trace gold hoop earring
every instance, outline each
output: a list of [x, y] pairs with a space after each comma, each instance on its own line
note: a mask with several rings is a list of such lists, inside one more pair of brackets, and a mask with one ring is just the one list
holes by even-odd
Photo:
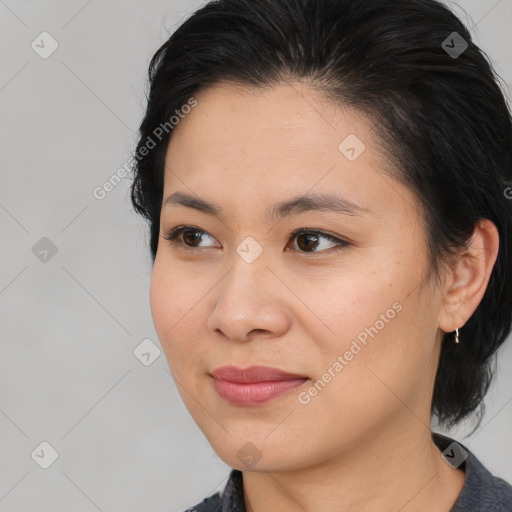
[[455, 343], [459, 343], [459, 332], [457, 327], [455, 330]]

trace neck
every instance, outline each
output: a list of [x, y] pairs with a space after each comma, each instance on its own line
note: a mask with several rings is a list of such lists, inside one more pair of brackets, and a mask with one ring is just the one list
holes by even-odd
[[336, 510], [342, 512], [358, 512], [365, 510], [412, 512], [448, 512], [455, 502], [462, 488], [465, 476], [462, 469], [454, 470], [443, 459], [440, 451], [432, 440], [430, 429], [409, 412], [408, 423], [399, 425], [395, 422], [386, 429], [371, 432], [364, 441], [355, 446], [348, 447], [330, 459], [314, 466], [286, 472], [243, 472], [244, 495], [247, 512], [263, 512], [269, 510], [284, 512]]

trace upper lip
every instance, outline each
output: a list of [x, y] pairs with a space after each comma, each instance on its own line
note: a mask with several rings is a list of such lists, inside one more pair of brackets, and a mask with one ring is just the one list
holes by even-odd
[[233, 366], [224, 366], [218, 368], [211, 372], [211, 375], [215, 378], [236, 383], [250, 383], [270, 381], [304, 379], [308, 378], [303, 375], [289, 373], [277, 368], [265, 366], [252, 366], [244, 369]]

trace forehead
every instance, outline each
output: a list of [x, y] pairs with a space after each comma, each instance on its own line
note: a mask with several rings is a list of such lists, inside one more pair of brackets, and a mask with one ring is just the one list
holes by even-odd
[[271, 151], [279, 149], [297, 154], [297, 158], [313, 149], [326, 150], [334, 156], [338, 157], [338, 145], [348, 134], [353, 133], [370, 143], [371, 134], [368, 120], [358, 111], [327, 100], [317, 89], [304, 83], [292, 82], [264, 88], [245, 88], [241, 86], [224, 83], [219, 83], [202, 90], [194, 96], [198, 104], [173, 130], [171, 141], [176, 138], [183, 150], [201, 145], [203, 141], [207, 142], [203, 149], [216, 155], [223, 154], [227, 157], [238, 151], [247, 156], [260, 153], [267, 154]]
[[180, 166], [192, 171], [201, 170], [209, 174], [218, 171], [233, 171], [246, 176], [250, 170], [276, 175], [288, 169], [295, 173], [313, 165], [317, 167], [330, 163], [327, 169], [340, 161], [339, 145], [349, 134], [355, 134], [366, 146], [364, 157], [366, 161], [372, 152], [371, 134], [366, 120], [356, 110], [346, 111], [331, 103], [327, 103], [317, 90], [303, 83], [283, 84], [269, 88], [248, 89], [230, 84], [220, 83], [202, 90], [194, 96], [198, 104], [173, 129], [167, 150], [166, 163], [174, 168]]
[[[371, 121], [358, 111], [329, 102], [319, 91], [304, 83], [286, 83], [270, 88], [250, 89], [223, 83], [206, 88], [194, 96], [198, 105], [174, 127], [167, 150], [164, 191], [165, 198], [177, 190], [186, 191], [210, 198], [219, 203], [226, 203], [258, 197], [258, 203], [277, 203], [285, 197], [295, 197], [308, 191], [324, 194], [336, 192], [364, 207], [388, 208], [385, 195], [389, 190], [390, 177], [382, 170], [389, 163], [376, 146]], [[388, 203], [397, 199], [387, 197]], [[402, 191], [402, 199], [407, 191]]]

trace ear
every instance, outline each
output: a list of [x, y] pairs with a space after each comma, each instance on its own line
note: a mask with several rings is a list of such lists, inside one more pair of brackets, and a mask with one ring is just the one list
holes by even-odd
[[481, 301], [487, 287], [489, 279], [497, 257], [499, 246], [499, 233], [494, 223], [487, 219], [482, 219], [477, 222], [466, 252], [460, 256], [449, 272], [445, 281], [443, 304], [440, 312], [439, 323], [439, 328], [446, 332], [452, 332], [457, 328], [461, 328], [469, 319]]

